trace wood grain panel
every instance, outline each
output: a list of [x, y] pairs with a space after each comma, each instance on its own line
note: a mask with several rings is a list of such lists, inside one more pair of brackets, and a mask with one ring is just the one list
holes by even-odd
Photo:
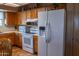
[[32, 9], [31, 12], [31, 19], [38, 18], [38, 13], [37, 9]]
[[38, 36], [35, 36], [34, 34], [33, 39], [33, 49], [34, 53], [38, 55]]
[[74, 15], [74, 4], [67, 4], [66, 7], [67, 9], [66, 10], [67, 14], [66, 15], [67, 25], [66, 34], [65, 47], [65, 55], [69, 56], [72, 55], [72, 45], [73, 33], [73, 23], [74, 17], [73, 19]]
[[74, 12], [75, 10], [74, 15], [74, 35], [73, 46], [73, 50], [72, 54], [76, 56], [79, 56], [79, 4], [74, 4], [74, 10], [75, 8]]
[[0, 34], [0, 39], [5, 38], [6, 38], [10, 39], [13, 46], [15, 45], [16, 46], [22, 48], [22, 35], [19, 33], [15, 34], [17, 33], [11, 32], [13, 33], [4, 33]]
[[7, 16], [6, 21], [8, 26], [14, 26], [15, 24], [16, 17], [15, 19], [16, 15], [16, 13], [14, 12], [7, 12], [6, 15]]

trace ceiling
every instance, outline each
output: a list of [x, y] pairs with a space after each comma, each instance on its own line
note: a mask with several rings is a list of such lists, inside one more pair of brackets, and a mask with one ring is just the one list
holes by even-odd
[[17, 7], [22, 6], [26, 4], [29, 4], [27, 3], [0, 3], [2, 5], [10, 6], [13, 7]]

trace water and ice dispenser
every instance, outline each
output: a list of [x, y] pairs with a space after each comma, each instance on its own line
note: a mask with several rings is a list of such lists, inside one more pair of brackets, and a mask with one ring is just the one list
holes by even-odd
[[45, 26], [40, 26], [39, 29], [39, 35], [41, 36], [45, 36]]

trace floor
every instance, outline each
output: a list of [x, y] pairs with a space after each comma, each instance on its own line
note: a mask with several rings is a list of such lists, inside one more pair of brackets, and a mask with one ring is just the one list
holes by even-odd
[[12, 50], [12, 56], [34, 56], [34, 55], [21, 49], [17, 47], [13, 47]]

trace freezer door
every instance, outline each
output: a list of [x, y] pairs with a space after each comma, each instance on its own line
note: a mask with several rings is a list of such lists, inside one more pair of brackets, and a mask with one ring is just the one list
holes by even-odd
[[43, 12], [38, 12], [38, 27], [42, 26], [46, 26], [47, 16], [47, 15], [46, 11], [41, 11]]
[[59, 10], [48, 11], [48, 19], [50, 23], [50, 28], [49, 28], [51, 32], [50, 34], [52, 35], [50, 37], [52, 38], [49, 40], [52, 40], [48, 42], [47, 53], [48, 56], [63, 56], [64, 54], [64, 47], [63, 49], [64, 45], [63, 42], [64, 44], [64, 37], [63, 39], [64, 35], [64, 10], [63, 9]]
[[46, 27], [47, 14], [46, 11], [42, 11], [44, 12], [38, 12], [38, 30], [39, 28], [38, 35], [39, 33], [38, 38], [38, 55], [41, 56], [46, 56], [46, 45], [45, 32], [44, 34], [45, 28], [43, 27]]
[[46, 56], [46, 44], [45, 37], [41, 36], [38, 38], [38, 56]]

